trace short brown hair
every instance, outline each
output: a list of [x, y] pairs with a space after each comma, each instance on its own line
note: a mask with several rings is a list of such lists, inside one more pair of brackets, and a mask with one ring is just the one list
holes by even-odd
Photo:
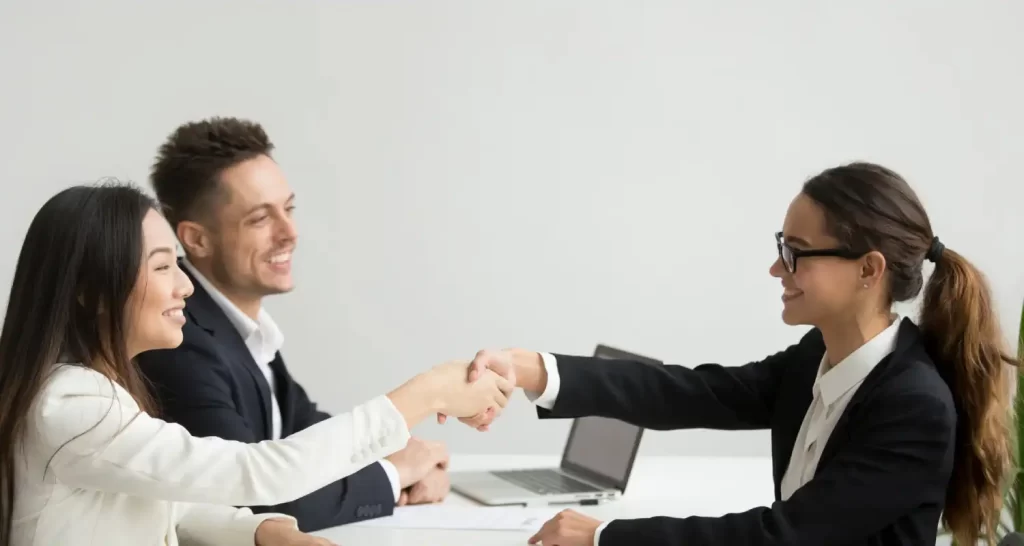
[[151, 184], [169, 222], [176, 228], [181, 221], [194, 219], [207, 210], [218, 190], [220, 174], [227, 169], [261, 155], [270, 155], [274, 147], [260, 123], [232, 117], [213, 117], [205, 120], [186, 123], [178, 127], [161, 146], [151, 171]]

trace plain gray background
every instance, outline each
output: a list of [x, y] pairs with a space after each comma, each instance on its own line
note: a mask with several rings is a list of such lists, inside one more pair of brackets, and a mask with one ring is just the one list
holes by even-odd
[[[213, 115], [237, 115], [263, 122], [280, 150], [276, 155], [296, 189], [301, 240], [295, 259], [298, 290], [266, 303], [286, 334], [285, 357], [293, 372], [326, 410], [342, 411], [445, 359], [471, 356], [479, 348], [515, 346], [588, 355], [599, 341], [686, 366], [706, 361], [740, 364], [781, 349], [804, 333], [780, 323], [780, 283], [767, 274], [776, 252], [773, 236], [802, 181], [824, 168], [856, 159], [879, 161], [907, 177], [923, 199], [944, 242], [976, 262], [988, 274], [1009, 342], [1018, 328], [1024, 285], [1024, 189], [1020, 175], [1024, 117], [1024, 4], [1017, 2], [739, 2], [571, 1], [307, 2], [233, 1], [44, 3], [6, 1], [0, 7], [0, 182], [3, 186], [0, 287], [9, 284], [24, 232], [41, 202], [66, 185], [112, 176], [144, 182], [157, 146], [179, 123]], [[446, 440], [454, 452], [555, 453], [561, 450], [569, 423], [537, 422], [526, 399], [520, 395], [488, 436], [457, 425], [422, 424], [415, 433]], [[690, 432], [646, 433], [641, 454], [768, 454], [767, 433]]]

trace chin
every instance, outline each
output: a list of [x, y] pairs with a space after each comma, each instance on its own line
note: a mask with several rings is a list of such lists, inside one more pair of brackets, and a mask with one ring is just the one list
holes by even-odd
[[294, 287], [294, 283], [290, 279], [286, 282], [265, 285], [264, 288], [265, 295], [270, 295], [283, 294], [292, 291]]
[[796, 310], [785, 306], [780, 316], [786, 325], [794, 326], [808, 324], [806, 318], [803, 314]]
[[183, 333], [179, 330], [174, 334], [168, 335], [161, 339], [158, 347], [154, 347], [154, 349], [172, 349], [178, 347], [183, 341]]

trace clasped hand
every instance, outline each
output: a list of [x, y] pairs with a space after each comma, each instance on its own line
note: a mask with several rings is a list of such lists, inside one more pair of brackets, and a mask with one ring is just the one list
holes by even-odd
[[[506, 402], [516, 385], [516, 381], [512, 355], [510, 351], [500, 351], [480, 350], [469, 364], [466, 371], [468, 383], [473, 383], [492, 374], [496, 375], [503, 380], [502, 391], [506, 397]], [[490, 406], [485, 410], [468, 417], [460, 417], [459, 421], [481, 431], [489, 430], [490, 425], [500, 414], [505, 404], [498, 406]], [[438, 412], [437, 419], [438, 423], [445, 423], [448, 415]]]

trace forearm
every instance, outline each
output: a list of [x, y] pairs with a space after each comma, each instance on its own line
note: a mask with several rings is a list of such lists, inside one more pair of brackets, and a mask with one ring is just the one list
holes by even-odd
[[257, 513], [281, 513], [294, 517], [303, 531], [309, 532], [365, 520], [392, 515], [395, 503], [395, 498], [389, 479], [379, 464], [373, 464], [346, 478], [333, 483], [294, 501], [273, 506], [256, 506], [251, 509]]
[[296, 529], [295, 520], [282, 514], [273, 513], [257, 514], [246, 508], [236, 508], [224, 505], [180, 503], [178, 507], [180, 516], [176, 525], [176, 530], [180, 539], [186, 542], [200, 544], [253, 544], [262, 533], [259, 529], [265, 525], [275, 525], [288, 529]]
[[439, 390], [428, 374], [420, 374], [387, 394], [388, 398], [403, 417], [409, 430], [429, 416], [439, 412], [443, 409], [443, 401]]

